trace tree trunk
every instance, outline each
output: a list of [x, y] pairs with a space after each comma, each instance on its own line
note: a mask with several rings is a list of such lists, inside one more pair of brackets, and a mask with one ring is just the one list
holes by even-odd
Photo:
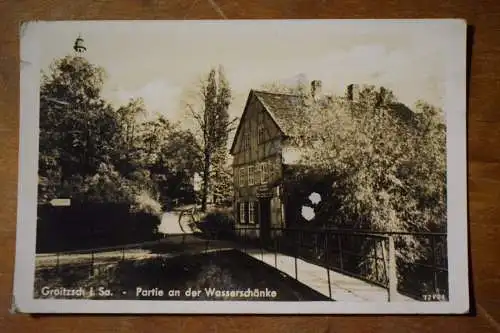
[[207, 206], [207, 202], [209, 183], [210, 180], [209, 175], [210, 168], [211, 156], [210, 152], [206, 151], [204, 155], [203, 176], [202, 196], [201, 209], [204, 213], [206, 210]]

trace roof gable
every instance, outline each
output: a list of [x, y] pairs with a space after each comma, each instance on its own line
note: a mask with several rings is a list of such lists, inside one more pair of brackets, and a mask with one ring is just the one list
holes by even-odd
[[247, 98], [243, 112], [238, 124], [235, 135], [234, 135], [230, 150], [230, 154], [234, 155], [234, 150], [236, 146], [237, 141], [241, 131], [241, 129], [245, 120], [245, 117], [247, 113], [248, 108], [250, 104], [250, 102], [253, 96], [253, 90], [250, 90], [250, 92]]
[[298, 99], [298, 96], [281, 94], [277, 94], [261, 91], [251, 90], [250, 92], [245, 105], [243, 113], [241, 117], [230, 149], [230, 153], [233, 154], [246, 116], [252, 101], [256, 101], [261, 105], [263, 109], [270, 117], [281, 132], [286, 135], [291, 126], [286, 126], [287, 121], [286, 112], [293, 106], [295, 102], [288, 99]]
[[283, 133], [283, 134], [288, 135], [292, 132], [293, 128], [301, 125], [301, 114], [304, 110], [303, 109], [304, 103], [303, 98], [297, 95], [286, 94], [261, 91], [254, 91], [255, 95], [276, 124]]
[[[251, 89], [235, 135], [231, 146], [230, 153], [233, 154], [236, 147], [236, 143], [240, 134], [243, 123], [251, 102], [255, 100], [262, 105], [263, 109], [267, 113], [284, 136], [289, 137], [294, 137], [294, 133], [297, 133], [296, 129], [307, 127], [313, 132], [315, 128], [310, 128], [311, 124], [307, 120], [314, 116], [316, 112], [332, 112], [336, 109], [341, 108], [346, 108], [350, 109], [353, 106], [344, 98], [328, 98], [324, 101], [316, 102], [318, 107], [312, 108], [307, 108], [307, 103], [304, 97], [298, 95], [279, 93], [275, 93]], [[401, 103], [390, 103], [384, 106], [390, 112], [392, 116], [396, 117], [408, 124], [413, 121], [417, 115], [409, 108], [405, 105]], [[304, 112], [308, 112], [308, 117], [304, 117]]]
[[252, 100], [254, 99], [260, 104], [284, 136], [293, 136], [294, 129], [304, 126], [304, 114], [306, 105], [303, 97], [298, 95], [279, 93], [274, 93], [265, 91], [255, 90], [252, 89], [249, 94], [237, 129], [230, 149], [230, 153], [233, 154], [241, 131], [241, 128], [245, 120], [245, 117]]

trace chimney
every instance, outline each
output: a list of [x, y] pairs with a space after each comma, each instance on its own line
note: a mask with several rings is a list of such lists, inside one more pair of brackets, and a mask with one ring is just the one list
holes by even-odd
[[318, 80], [313, 80], [311, 83], [311, 95], [314, 100], [316, 100], [321, 96], [322, 92], [322, 81]]
[[347, 86], [347, 97], [348, 101], [355, 102], [359, 101], [360, 93], [360, 88], [358, 84], [351, 84]]

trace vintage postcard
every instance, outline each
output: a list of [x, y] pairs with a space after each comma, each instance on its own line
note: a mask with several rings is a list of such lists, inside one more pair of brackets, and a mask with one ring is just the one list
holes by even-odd
[[431, 20], [81, 21], [28, 22], [21, 25], [20, 130], [18, 225], [13, 309], [28, 313], [353, 313], [465, 313], [469, 312], [466, 168], [466, 21], [453, 19]]

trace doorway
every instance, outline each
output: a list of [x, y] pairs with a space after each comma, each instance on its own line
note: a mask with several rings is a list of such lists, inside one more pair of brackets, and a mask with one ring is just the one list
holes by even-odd
[[263, 244], [268, 244], [270, 240], [271, 217], [271, 206], [269, 198], [263, 198], [259, 200], [259, 217], [260, 233], [260, 237]]

